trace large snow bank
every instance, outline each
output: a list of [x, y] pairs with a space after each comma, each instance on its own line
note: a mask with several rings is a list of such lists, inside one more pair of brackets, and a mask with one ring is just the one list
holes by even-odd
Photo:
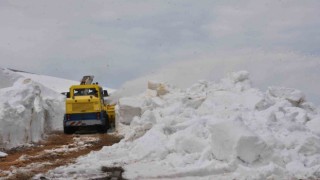
[[[54, 77], [50, 76], [42, 75], [35, 74], [23, 72], [16, 72], [19, 74], [27, 78], [29, 78], [36, 82], [37, 82], [52, 90], [60, 93], [69, 91], [70, 86], [74, 85], [79, 84], [80, 80], [79, 81], [69, 80], [61, 78]], [[115, 91], [115, 89], [107, 88], [108, 87], [103, 87], [103, 89], [108, 90], [108, 93], [111, 94]]]
[[46, 86], [46, 87], [51, 89], [55, 91], [60, 93], [64, 92], [68, 92], [71, 85], [79, 84], [79, 82], [77, 81], [69, 80], [55, 77], [43, 75], [34, 74], [30, 73], [20, 72], [16, 72], [19, 74], [27, 78], [29, 78], [33, 80], [34, 81]]
[[42, 85], [9, 70], [5, 69], [0, 69], [1, 80], [0, 84], [5, 81], [5, 86], [1, 86], [0, 93], [0, 147], [5, 149], [23, 145], [27, 143], [37, 142], [42, 139], [45, 133], [55, 130], [62, 130], [62, 122], [64, 110], [64, 97], [60, 94], [49, 89]]
[[[315, 107], [306, 101], [304, 96], [300, 91], [292, 89], [279, 87], [271, 87], [264, 93], [251, 87], [248, 72], [242, 71], [233, 74], [219, 83], [202, 81], [185, 90], [178, 89], [159, 83], [151, 83], [145, 94], [134, 97], [120, 99], [118, 110], [118, 117], [122, 120], [120, 124], [121, 129], [127, 129], [124, 139], [118, 144], [108, 147], [104, 147], [101, 151], [92, 153], [77, 160], [76, 164], [65, 167], [60, 167], [50, 172], [46, 175], [51, 178], [63, 178], [92, 177], [103, 176], [100, 166], [122, 166], [125, 170], [124, 178], [133, 179], [289, 179], [293, 178], [304, 179], [320, 179], [320, 135], [318, 130], [320, 117]], [[160, 89], [167, 93], [160, 94], [156, 91]], [[123, 128], [124, 124], [129, 124], [127, 128]]]

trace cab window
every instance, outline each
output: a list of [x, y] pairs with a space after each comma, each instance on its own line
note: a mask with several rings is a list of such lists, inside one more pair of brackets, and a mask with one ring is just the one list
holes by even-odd
[[84, 88], [80, 89], [74, 89], [74, 96], [85, 96], [92, 95], [98, 97], [98, 91], [94, 88]]

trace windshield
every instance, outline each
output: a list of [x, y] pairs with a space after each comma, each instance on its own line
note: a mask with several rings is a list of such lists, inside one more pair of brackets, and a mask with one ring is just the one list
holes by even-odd
[[74, 89], [74, 96], [84, 96], [93, 95], [97, 97], [98, 97], [98, 91], [94, 88], [83, 88], [81, 89]]

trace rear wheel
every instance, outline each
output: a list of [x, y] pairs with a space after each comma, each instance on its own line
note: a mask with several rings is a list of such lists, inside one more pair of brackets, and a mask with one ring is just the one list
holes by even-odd
[[64, 133], [67, 134], [73, 134], [75, 132], [75, 128], [73, 127], [64, 127]]
[[98, 132], [101, 133], [106, 133], [107, 131], [107, 129], [105, 125], [99, 125], [98, 128]]
[[102, 125], [98, 126], [98, 132], [101, 133], [106, 133], [109, 128], [109, 122], [107, 114], [105, 112], [104, 116], [105, 120], [105, 125]]

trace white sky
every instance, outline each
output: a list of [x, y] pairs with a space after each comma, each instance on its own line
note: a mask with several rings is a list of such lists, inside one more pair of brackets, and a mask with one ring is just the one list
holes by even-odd
[[198, 78], [218, 79], [230, 71], [241, 69], [249, 70], [256, 84], [264, 88], [270, 85], [283, 85], [301, 89], [316, 101], [320, 103], [319, 83], [320, 53], [320, 1], [316, 0], [205, 0], [155, 0], [151, 1], [137, 0], [89, 0], [57, 0], [53, 1], [45, 0], [1, 0], [0, 5], [0, 67], [8, 67], [48, 75], [77, 80], [86, 74], [93, 74], [103, 85], [117, 88], [125, 82], [150, 73], [165, 73], [166, 68], [178, 74], [181, 68]]

